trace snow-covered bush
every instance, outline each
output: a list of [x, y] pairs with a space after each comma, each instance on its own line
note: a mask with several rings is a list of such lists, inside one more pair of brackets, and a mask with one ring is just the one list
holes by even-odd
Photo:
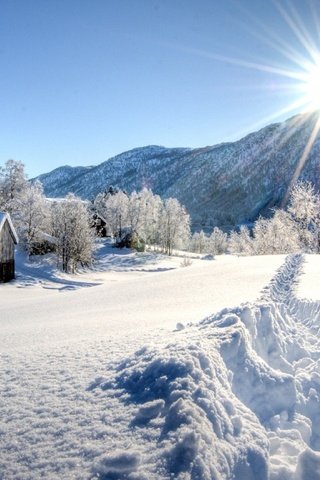
[[184, 256], [183, 259], [180, 264], [181, 267], [186, 267], [191, 266], [193, 262], [192, 261], [190, 257]]

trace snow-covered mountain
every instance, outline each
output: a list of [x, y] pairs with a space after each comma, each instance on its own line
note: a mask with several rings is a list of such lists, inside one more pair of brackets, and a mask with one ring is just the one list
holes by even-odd
[[[250, 221], [281, 202], [318, 120], [318, 114], [296, 116], [284, 122], [270, 125], [235, 142], [195, 149], [152, 146], [137, 148], [116, 156], [96, 166], [90, 167], [61, 167], [37, 178], [43, 183], [46, 195], [52, 197], [63, 197], [69, 192], [73, 192], [83, 198], [90, 199], [111, 185], [131, 191], [147, 187], [164, 197], [175, 196], [183, 203], [191, 214], [194, 224], [203, 225], [232, 225]], [[300, 178], [311, 181], [320, 189], [320, 136], [318, 135], [313, 145], [302, 170]]]

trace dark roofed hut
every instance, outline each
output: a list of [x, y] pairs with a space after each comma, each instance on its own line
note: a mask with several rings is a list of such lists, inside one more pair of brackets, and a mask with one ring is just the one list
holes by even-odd
[[9, 214], [4, 212], [0, 212], [0, 282], [7, 282], [11, 280], [15, 277], [14, 247], [18, 242], [18, 237], [16, 232], [14, 228]]
[[107, 235], [107, 222], [102, 215], [97, 212], [95, 212], [92, 217], [92, 226], [95, 230], [95, 234], [100, 237], [106, 237]]

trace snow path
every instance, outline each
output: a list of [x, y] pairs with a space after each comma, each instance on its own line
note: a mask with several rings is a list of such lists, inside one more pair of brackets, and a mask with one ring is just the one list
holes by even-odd
[[[303, 268], [301, 256], [289, 258], [273, 279], [274, 271], [283, 263], [284, 257], [224, 258], [212, 262], [198, 261], [188, 268], [158, 272], [97, 272], [83, 278], [83, 283], [94, 282], [104, 284], [90, 288], [84, 286], [73, 291], [47, 288], [57, 285], [50, 279], [43, 285], [32, 282], [33, 286], [1, 286], [0, 319], [1, 328], [0, 427], [0, 478], [4, 480], [47, 478], [53, 479], [164, 480], [170, 479], [185, 480], [320, 480], [318, 454], [307, 448], [319, 449], [319, 404], [320, 392], [318, 331], [320, 326], [319, 303], [296, 298], [293, 287]], [[192, 325], [180, 331], [172, 331], [178, 320], [184, 324], [208, 315], [228, 304], [232, 306], [208, 318], [199, 325]], [[265, 284], [261, 301], [255, 301]], [[246, 299], [252, 303], [235, 307]]]
[[192, 326], [176, 333], [169, 344], [142, 349], [124, 360], [103, 378], [99, 378], [90, 386], [95, 391], [99, 390], [118, 398], [126, 408], [122, 426], [126, 442], [115, 440], [114, 451], [105, 453], [92, 468], [99, 478], [144, 479], [237, 480], [320, 480], [320, 436], [320, 378], [319, 374], [320, 348], [318, 333], [320, 318], [320, 302], [304, 302], [295, 297], [295, 285], [301, 272], [303, 260], [301, 255], [290, 256], [264, 291], [260, 302], [227, 309], [205, 320], [199, 326]]

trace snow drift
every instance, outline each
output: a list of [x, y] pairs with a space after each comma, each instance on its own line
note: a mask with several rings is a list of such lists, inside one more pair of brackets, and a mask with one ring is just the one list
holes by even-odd
[[99, 388], [120, 401], [128, 413], [125, 445], [115, 442], [113, 450], [106, 453], [93, 463], [94, 478], [123, 479], [232, 480], [315, 480], [320, 479], [320, 396], [320, 347], [318, 337], [320, 325], [320, 303], [297, 299], [293, 291], [304, 258], [298, 254], [289, 257], [263, 293], [260, 301], [231, 309], [225, 309], [195, 325], [191, 325], [173, 332], [171, 342], [165, 346], [145, 347], [117, 365], [107, 378], [95, 380], [89, 387], [90, 391]]

